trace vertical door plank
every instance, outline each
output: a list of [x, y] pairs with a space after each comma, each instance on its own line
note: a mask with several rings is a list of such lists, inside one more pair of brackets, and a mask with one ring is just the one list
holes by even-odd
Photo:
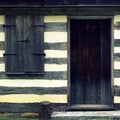
[[101, 84], [100, 82], [101, 86], [101, 102], [110, 105], [112, 104], [112, 100], [111, 87], [111, 60], [110, 62], [111, 58], [111, 54], [110, 51], [111, 47], [109, 46], [111, 46], [110, 42], [111, 44], [110, 39], [111, 39], [110, 36], [111, 33], [110, 30], [111, 32], [110, 28], [111, 24], [110, 20], [106, 20], [105, 22], [104, 20], [101, 26]]
[[113, 101], [112, 102], [111, 85], [111, 49], [111, 37], [110, 39], [111, 33], [111, 23], [110, 19], [106, 20], [76, 20], [72, 19], [70, 22], [70, 32], [71, 30], [70, 46], [71, 50], [70, 51], [70, 98], [70, 105], [83, 104], [92, 104], [107, 105], [111, 106]]

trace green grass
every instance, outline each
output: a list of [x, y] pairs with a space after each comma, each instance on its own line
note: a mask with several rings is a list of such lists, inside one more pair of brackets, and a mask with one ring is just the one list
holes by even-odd
[[0, 117], [0, 120], [39, 120], [36, 118], [23, 118], [11, 117]]
[[38, 113], [0, 113], [0, 120], [38, 120]]
[[[120, 120], [120, 118], [96, 118], [98, 117], [87, 118], [81, 117], [83, 118], [76, 118], [78, 119], [74, 118], [53, 118], [49, 120]], [[1, 120], [38, 120], [38, 118], [23, 118], [9, 117], [3, 117], [1, 118], [0, 119]]]

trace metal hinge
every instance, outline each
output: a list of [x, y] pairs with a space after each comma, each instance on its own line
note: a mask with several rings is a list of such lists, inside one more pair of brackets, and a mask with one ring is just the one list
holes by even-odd
[[12, 53], [4, 53], [3, 56], [13, 55], [13, 56], [18, 54]]
[[23, 42], [30, 43], [30, 40], [18, 40], [18, 42]]

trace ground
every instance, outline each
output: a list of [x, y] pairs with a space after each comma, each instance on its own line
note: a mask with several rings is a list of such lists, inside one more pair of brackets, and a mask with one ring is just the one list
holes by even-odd
[[[87, 116], [73, 117], [74, 116], [67, 117], [69, 116], [65, 117], [67, 116], [61, 116], [63, 117], [58, 116], [59, 115], [61, 114], [59, 114], [57, 115], [56, 114], [55, 112], [52, 116], [53, 117], [49, 120], [120, 120], [119, 114], [118, 117], [116, 112], [116, 116], [114, 115], [115, 116], [110, 115], [112, 116], [104, 116], [106, 115], [101, 116]], [[0, 120], [38, 120], [38, 113], [0, 113]], [[89, 115], [92, 113], [95, 114], [95, 113], [95, 110], [94, 112], [87, 112], [87, 113], [85, 112], [81, 112], [82, 114], [85, 113], [86, 116], [87, 114], [90, 113]], [[100, 115], [100, 112], [97, 112], [96, 113], [98, 113], [98, 115]], [[68, 111], [66, 114], [67, 115], [69, 115]], [[76, 112], [77, 113], [72, 113], [74, 114], [78, 113]], [[118, 113], [120, 112], [119, 110]], [[110, 110], [109, 112], [111, 112]], [[78, 114], [80, 114], [79, 112]], [[55, 115], [56, 116], [55, 118]]]
[[38, 113], [0, 113], [0, 120], [38, 120]]

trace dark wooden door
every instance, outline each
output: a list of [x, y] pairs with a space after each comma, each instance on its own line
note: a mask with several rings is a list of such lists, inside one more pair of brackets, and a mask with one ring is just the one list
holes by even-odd
[[70, 89], [69, 104], [71, 108], [78, 109], [107, 109], [111, 108], [112, 104], [111, 82], [111, 21], [110, 19], [102, 20], [81, 20], [71, 19], [70, 22]]

